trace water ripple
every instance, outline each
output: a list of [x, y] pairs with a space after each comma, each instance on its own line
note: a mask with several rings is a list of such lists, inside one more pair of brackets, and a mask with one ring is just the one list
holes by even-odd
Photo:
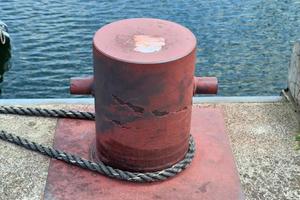
[[215, 75], [219, 78], [220, 86], [220, 95], [278, 95], [280, 90], [286, 86], [286, 79], [287, 69], [293, 42], [300, 37], [300, 17], [299, 13], [300, 7], [299, 0], [276, 0], [270, 1], [248, 0], [222, 0], [200, 1], [193, 0], [187, 1], [171, 0], [159, 1], [149, 0], [145, 1], [121, 0], [100, 2], [95, 0], [88, 1], [70, 0], [43, 0], [39, 1], [29, 0], [22, 1], [16, 0], [0, 0], [0, 18], [9, 25], [10, 34], [13, 40], [13, 51], [12, 68], [5, 75], [2, 98], [34, 98], [71, 97], [68, 93], [69, 77], [92, 74], [92, 37], [96, 30], [106, 24], [119, 19], [137, 17], [152, 17], [165, 19], [177, 22], [191, 29], [197, 37], [198, 42], [196, 75]]

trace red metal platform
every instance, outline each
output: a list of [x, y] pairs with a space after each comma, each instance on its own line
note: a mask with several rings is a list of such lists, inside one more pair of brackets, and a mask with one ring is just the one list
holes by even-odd
[[[68, 165], [60, 161], [51, 159], [48, 176], [44, 195], [44, 199], [48, 200], [75, 199], [95, 200], [103, 199], [142, 200], [159, 199], [174, 200], [178, 199], [183, 200], [193, 200], [206, 199], [227, 200], [244, 199], [239, 178], [225, 127], [222, 110], [215, 108], [201, 108], [193, 106], [191, 132], [196, 142], [196, 153], [191, 165], [185, 170], [177, 176], [164, 182], [139, 184], [126, 182], [112, 179], [106, 177], [77, 167]], [[89, 148], [91, 144], [95, 139], [95, 126], [94, 122], [81, 120], [61, 119], [58, 123], [55, 135], [54, 143], [54, 147], [87, 158], [89, 157]]]

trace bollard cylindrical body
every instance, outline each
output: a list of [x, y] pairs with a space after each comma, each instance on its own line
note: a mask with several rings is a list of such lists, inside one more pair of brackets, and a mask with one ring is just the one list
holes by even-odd
[[96, 116], [96, 143], [95, 152], [98, 159], [114, 167], [131, 171], [154, 171], [168, 167], [181, 160], [187, 151], [190, 132], [192, 101], [194, 82], [194, 71], [196, 55], [196, 40], [194, 35], [186, 28], [178, 24], [164, 20], [144, 18], [137, 18], [118, 21], [107, 25], [97, 31], [93, 40], [94, 77], [94, 89]]

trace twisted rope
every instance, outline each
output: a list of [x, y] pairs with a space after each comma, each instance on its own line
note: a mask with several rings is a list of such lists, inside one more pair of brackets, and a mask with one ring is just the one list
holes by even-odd
[[68, 110], [56, 109], [51, 109], [31, 108], [16, 107], [10, 106], [0, 106], [0, 114], [13, 114], [18, 115], [35, 116], [44, 117], [63, 118], [83, 119], [86, 120], [94, 120], [95, 118], [95, 114], [90, 112], [85, 112]]
[[[0, 139], [17, 145], [25, 148], [42, 154], [55, 159], [63, 161], [69, 164], [93, 171], [112, 178], [133, 182], [140, 182], [138, 183], [149, 182], [162, 181], [175, 176], [189, 166], [194, 156], [195, 152], [195, 144], [191, 135], [189, 141], [189, 146], [188, 151], [183, 159], [169, 168], [164, 169], [160, 171], [140, 173], [136, 172], [131, 172], [113, 168], [104, 164], [103, 162], [96, 163], [92, 161], [85, 159], [73, 154], [39, 144], [33, 142], [21, 137], [4, 131], [0, 131]], [[0, 106], [0, 113], [5, 114], [30, 115], [28, 116], [56, 117], [70, 118], [81, 119], [94, 120], [95, 116], [94, 113], [86, 112], [75, 111], [65, 110], [54, 110], [34, 108], [27, 108], [7, 106]]]
[[1, 28], [0, 31], [0, 39], [2, 45], [3, 43], [3, 46], [6, 42], [6, 38]]
[[0, 40], [2, 45], [3, 43], [3, 46], [6, 42], [6, 38], [4, 34], [4, 31], [7, 31], [7, 27], [6, 24], [4, 24], [1, 20], [0, 22]]

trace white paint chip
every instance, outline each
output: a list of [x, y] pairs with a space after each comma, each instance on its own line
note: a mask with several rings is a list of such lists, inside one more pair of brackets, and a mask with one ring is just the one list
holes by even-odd
[[161, 37], [155, 37], [147, 35], [134, 35], [134, 39], [135, 45], [134, 51], [140, 52], [143, 53], [151, 53], [160, 51], [165, 44], [165, 39]]

